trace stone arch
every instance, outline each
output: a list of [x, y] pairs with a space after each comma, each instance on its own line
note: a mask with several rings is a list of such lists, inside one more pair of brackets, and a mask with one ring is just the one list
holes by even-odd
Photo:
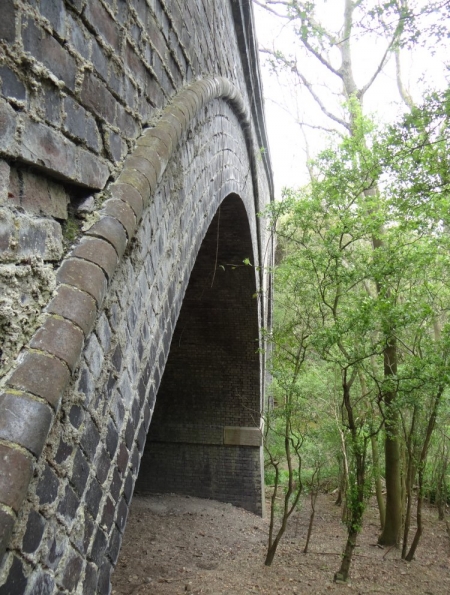
[[[8, 376], [2, 398], [0, 424], [0, 464], [3, 478], [0, 482], [1, 547], [10, 547], [2, 568], [4, 592], [52, 592], [56, 590], [109, 593], [110, 573], [115, 565], [152, 413], [152, 407], [169, 353], [171, 340], [197, 253], [218, 207], [226, 197], [237, 195], [245, 206], [255, 266], [260, 266], [262, 234], [255, 214], [262, 206], [261, 192], [262, 183], [244, 104], [238, 92], [226, 79], [212, 78], [189, 85], [176, 96], [155, 125], [142, 135], [119, 177], [106, 191], [106, 200], [94, 223], [57, 270], [58, 290], [46, 310], [44, 321]], [[254, 277], [260, 325], [264, 310], [263, 292], [264, 281], [261, 272]]]
[[140, 492], [173, 492], [225, 501], [261, 514], [263, 507], [260, 455], [261, 435], [260, 429], [261, 405], [258, 305], [254, 269], [249, 262], [254, 260], [250, 229], [244, 205], [237, 195], [228, 195], [220, 205], [204, 238], [195, 262], [171, 342], [170, 352], [156, 400], [155, 408], [142, 461], [136, 488]]

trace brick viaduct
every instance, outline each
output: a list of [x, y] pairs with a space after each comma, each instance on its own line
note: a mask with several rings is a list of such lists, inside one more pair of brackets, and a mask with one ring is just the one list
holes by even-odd
[[133, 491], [183, 493], [226, 501], [263, 513], [260, 416], [264, 401], [265, 367], [261, 328], [270, 325], [270, 279], [265, 272], [272, 259], [271, 241], [264, 220], [256, 216], [272, 198], [272, 182], [266, 142], [251, 0], [1, 0], [0, 21], [0, 484], [0, 595], [109, 594], [110, 576], [116, 565]]

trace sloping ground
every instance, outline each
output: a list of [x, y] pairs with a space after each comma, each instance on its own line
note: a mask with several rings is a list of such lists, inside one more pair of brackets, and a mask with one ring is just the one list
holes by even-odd
[[318, 499], [316, 520], [308, 554], [302, 554], [309, 517], [309, 503], [305, 502], [301, 511], [292, 521], [290, 531], [280, 546], [272, 568], [263, 565], [267, 538], [268, 521], [233, 506], [211, 501], [172, 495], [146, 497], [135, 496], [116, 572], [113, 576], [113, 594], [118, 595], [174, 595], [184, 593], [211, 595], [283, 594], [351, 594], [444, 595], [450, 592], [450, 542], [443, 522], [437, 521], [436, 510], [428, 509], [425, 513], [426, 530], [418, 549], [415, 562], [409, 564], [401, 561], [398, 550], [377, 547], [377, 512], [374, 506], [369, 506], [348, 585], [337, 585], [332, 582], [334, 572], [338, 569], [340, 556], [345, 540], [345, 528], [340, 522], [340, 509], [333, 505], [333, 496], [323, 495]]

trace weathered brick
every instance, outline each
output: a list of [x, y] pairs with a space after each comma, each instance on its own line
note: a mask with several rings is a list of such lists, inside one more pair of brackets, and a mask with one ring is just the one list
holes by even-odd
[[130, 463], [131, 469], [134, 474], [137, 474], [139, 469], [140, 463], [140, 457], [139, 450], [137, 446], [137, 444], [135, 444], [132, 451], [130, 459]]
[[67, 485], [64, 493], [64, 497], [60, 499], [59, 504], [57, 509], [57, 513], [62, 517], [63, 522], [69, 526], [71, 525], [77, 513], [78, 508], [80, 504], [80, 500], [74, 490], [68, 485]]
[[71, 481], [75, 488], [80, 497], [86, 487], [86, 483], [89, 476], [89, 464], [83, 455], [80, 449], [77, 448], [74, 459], [73, 464], [72, 472]]
[[31, 510], [28, 517], [26, 528], [22, 543], [23, 552], [30, 554], [34, 554], [37, 550], [41, 542], [45, 528], [45, 519], [40, 514], [33, 510]]
[[4, 595], [23, 594], [27, 586], [27, 580], [23, 561], [14, 555], [13, 561], [8, 573], [5, 583], [0, 588], [0, 595]]
[[57, 282], [71, 285], [88, 293], [94, 298], [99, 306], [102, 302], [106, 291], [106, 278], [104, 273], [98, 266], [83, 260], [74, 258], [69, 258], [64, 261], [57, 274]]
[[0, 39], [8, 42], [13, 43], [16, 38], [15, 15], [15, 9], [13, 0], [2, 0], [2, 17], [0, 20]]
[[115, 101], [113, 96], [102, 82], [91, 73], [87, 73], [84, 79], [81, 94], [81, 99], [84, 105], [90, 109], [96, 114], [114, 126], [115, 123]]
[[86, 455], [88, 459], [93, 460], [95, 455], [96, 449], [100, 440], [100, 436], [97, 428], [95, 424], [90, 417], [87, 417], [85, 423], [85, 427], [81, 438], [80, 445]]
[[30, 579], [30, 589], [29, 593], [32, 593], [38, 595], [53, 595], [55, 585], [54, 578], [50, 573], [46, 572], [38, 572], [33, 575]]
[[110, 490], [110, 494], [115, 501], [117, 502], [119, 497], [122, 485], [122, 478], [120, 474], [117, 469], [114, 469], [112, 483], [111, 481]]
[[141, 455], [143, 451], [145, 446], [147, 433], [146, 428], [144, 423], [141, 425], [136, 439], [140, 454], [141, 452]]
[[0, 132], [1, 146], [0, 151], [8, 153], [13, 149], [14, 145], [16, 129], [16, 115], [13, 109], [4, 101], [0, 99]]
[[71, 322], [50, 315], [34, 336], [30, 342], [30, 347], [44, 351], [56, 356], [65, 361], [71, 370], [73, 370], [79, 358], [84, 339], [83, 332], [79, 328], [74, 326]]
[[137, 138], [141, 131], [141, 128], [139, 124], [133, 116], [134, 115], [129, 114], [126, 110], [119, 102], [116, 106], [116, 125], [121, 131], [124, 136], [130, 139]]
[[84, 525], [83, 540], [81, 545], [80, 550], [85, 557], [89, 549], [96, 526], [87, 512], [85, 512], [84, 519]]
[[121, 428], [124, 420], [125, 414], [125, 409], [120, 392], [117, 390], [113, 392], [111, 399], [111, 414], [117, 426]]
[[85, 418], [85, 414], [84, 410], [81, 406], [77, 405], [73, 405], [70, 409], [69, 414], [69, 420], [71, 424], [75, 429], [79, 429], [83, 422]]
[[54, 457], [54, 461], [58, 464], [62, 464], [69, 458], [73, 451], [73, 446], [65, 441], [63, 438], [60, 438], [57, 450]]
[[66, 549], [68, 546], [68, 541], [67, 537], [62, 537], [58, 534], [55, 535], [54, 531], [50, 531], [49, 535], [47, 539], [47, 555], [45, 559], [45, 563], [47, 567], [53, 570], [57, 568], [60, 561], [67, 550]]
[[63, 588], [70, 592], [74, 592], [81, 574], [83, 565], [83, 561], [81, 557], [80, 557], [73, 549], [66, 560], [65, 566], [63, 571], [59, 573], [59, 577], [57, 579]]
[[19, 147], [19, 156], [26, 162], [38, 166], [55, 173], [59, 176], [63, 176], [71, 180], [77, 180], [76, 163], [76, 147], [67, 139], [58, 132], [46, 125], [29, 119], [25, 119], [24, 128], [22, 135], [22, 141]]
[[100, 486], [96, 480], [93, 478], [85, 495], [85, 502], [88, 509], [92, 515], [95, 520], [98, 513], [100, 502], [102, 498], [103, 492]]
[[80, 13], [82, 9], [84, 3], [83, 0], [65, 0], [67, 4], [71, 6], [76, 12]]
[[41, 401], [34, 400], [23, 395], [13, 394], [6, 392], [0, 393], [0, 436], [3, 440], [19, 444], [27, 449], [37, 457], [41, 454], [49, 430], [53, 420], [53, 415], [49, 406]]
[[108, 454], [102, 446], [97, 456], [95, 464], [96, 472], [96, 476], [100, 484], [102, 484], [106, 481], [111, 465], [111, 460]]
[[86, 338], [93, 328], [97, 312], [96, 303], [92, 296], [80, 290], [67, 285], [59, 285], [55, 296], [47, 307], [46, 311], [66, 318], [76, 324], [82, 329]]
[[99, 528], [95, 536], [91, 550], [90, 557], [94, 563], [98, 566], [100, 566], [107, 546], [107, 539], [105, 533]]
[[90, 188], [97, 189], [103, 189], [110, 173], [109, 168], [103, 160], [90, 152], [81, 148], [77, 148], [77, 172], [75, 180]]
[[27, 260], [37, 255], [46, 261], [57, 261], [61, 259], [63, 252], [63, 240], [61, 227], [58, 222], [49, 219], [39, 218], [33, 218], [22, 214], [18, 214], [13, 218], [13, 222], [15, 230], [15, 240], [13, 249], [9, 253], [13, 255], [15, 260]]
[[27, 351], [21, 357], [19, 364], [14, 370], [8, 381], [9, 386], [28, 392], [45, 399], [56, 409], [59, 405], [62, 394], [69, 380], [70, 375], [68, 367], [58, 359], [42, 353], [32, 352]]
[[134, 484], [133, 473], [134, 472], [130, 471], [127, 476], [124, 485], [124, 489], [123, 494], [125, 499], [128, 504], [129, 505], [130, 505], [132, 496], [133, 494]]
[[123, 141], [121, 136], [115, 132], [111, 131], [107, 131], [104, 137], [106, 141], [106, 147], [112, 160], [118, 162], [127, 154], [128, 148], [125, 142]]
[[85, 238], [75, 248], [72, 253], [73, 256], [87, 260], [96, 264], [104, 270], [109, 279], [111, 279], [116, 269], [118, 261], [118, 257], [116, 252], [109, 242], [103, 240], [98, 238]]
[[103, 508], [101, 523], [100, 523], [103, 530], [108, 534], [112, 526], [115, 514], [115, 502], [108, 496], [106, 500], [105, 504]]
[[41, 0], [40, 7], [41, 12], [49, 21], [54, 29], [61, 37], [65, 37], [66, 30], [65, 26], [66, 18], [66, 13], [65, 6], [58, 0]]
[[119, 438], [117, 429], [111, 419], [108, 423], [106, 436], [105, 445], [110, 457], [113, 458], [115, 454], [117, 447]]
[[116, 524], [119, 530], [123, 533], [125, 526], [128, 514], [129, 511], [128, 506], [124, 498], [122, 498], [119, 503], [117, 511]]
[[[84, 59], [89, 59], [91, 50], [91, 37], [87, 30], [77, 17], [69, 12], [66, 19], [68, 30], [68, 41]], [[76, 0], [72, 2], [71, 0], [65, 0], [72, 5], [79, 4], [81, 10], [81, 4], [82, 0]]]
[[85, 234], [95, 237], [103, 238], [110, 242], [114, 247], [120, 259], [122, 257], [125, 251], [127, 243], [127, 237], [124, 228], [116, 218], [106, 216], [103, 217], [91, 227], [89, 229]]
[[122, 536], [119, 530], [115, 527], [114, 527], [110, 541], [109, 547], [107, 553], [108, 556], [114, 566], [116, 565], [118, 558], [122, 541]]
[[127, 448], [124, 443], [121, 443], [119, 447], [119, 451], [118, 452], [116, 461], [117, 467], [122, 474], [124, 474], [128, 465], [129, 455]]
[[72, 135], [83, 141], [86, 140], [87, 132], [87, 113], [81, 106], [70, 97], [66, 97], [64, 100], [64, 106], [65, 116], [64, 127], [67, 132]]
[[104, 311], [99, 318], [97, 325], [97, 334], [105, 354], [109, 352], [111, 347], [111, 329]]
[[92, 334], [89, 339], [85, 349], [85, 358], [91, 370], [94, 380], [98, 379], [102, 370], [103, 362], [103, 353], [101, 347], [95, 334]]
[[92, 43], [92, 51], [91, 58], [96, 74], [100, 76], [105, 82], [108, 77], [108, 59], [106, 53], [97, 41], [94, 38], [91, 43]]
[[110, 595], [111, 591], [111, 584], [110, 579], [112, 571], [112, 567], [107, 559], [105, 559], [102, 564], [100, 568], [97, 587], [97, 592], [101, 595]]
[[119, 42], [120, 40], [118, 26], [98, 0], [92, 0], [86, 4], [85, 15], [91, 24], [105, 41], [109, 43], [116, 51], [119, 49]]
[[60, 126], [62, 115], [62, 103], [61, 94], [58, 88], [51, 83], [45, 82], [42, 83], [43, 95], [43, 106], [41, 106], [44, 112], [43, 117], [52, 124], [58, 127]]
[[45, 467], [36, 489], [36, 494], [39, 499], [40, 505], [50, 504], [54, 502], [57, 496], [58, 491], [59, 481], [57, 477], [51, 468], [45, 463]]
[[0, 159], [0, 205], [6, 202], [8, 198], [8, 194], [10, 183], [10, 167], [8, 163]]
[[23, 83], [18, 77], [15, 72], [6, 66], [1, 66], [0, 69], [1, 89], [4, 96], [12, 99], [21, 100], [26, 100], [26, 89]]
[[83, 593], [95, 593], [97, 584], [97, 571], [96, 567], [92, 564], [87, 564], [86, 566], [84, 582], [83, 583]]
[[19, 451], [0, 444], [0, 502], [18, 512], [27, 491], [32, 472], [33, 466], [31, 460]]
[[[133, 153], [133, 154], [125, 160], [125, 168], [119, 177], [117, 182], [126, 184], [136, 189], [142, 198], [143, 203], [148, 204], [149, 199], [150, 197], [156, 189], [156, 179], [154, 165], [147, 159]], [[142, 212], [142, 205], [138, 214], [140, 219]]]
[[25, 170], [12, 170], [13, 176], [17, 175], [18, 179], [17, 183], [18, 189], [10, 199], [10, 204], [14, 204], [23, 208], [29, 213], [39, 214], [64, 220], [68, 217], [67, 206], [69, 202], [69, 197], [61, 184], [58, 184], [42, 176], [39, 176]]
[[43, 63], [54, 75], [65, 83], [69, 89], [73, 91], [75, 87], [76, 65], [74, 58], [63, 48], [55, 38], [48, 34], [30, 18], [24, 19], [23, 34], [22, 32], [24, 47], [25, 51], [30, 52], [35, 58]]
[[103, 206], [103, 211], [105, 215], [115, 217], [123, 226], [127, 233], [128, 239], [131, 239], [134, 235], [136, 227], [136, 218], [132, 209], [128, 204], [118, 199], [108, 199]]
[[136, 432], [132, 419], [129, 419], [127, 425], [125, 432], [125, 443], [127, 447], [129, 451], [133, 445], [134, 436]]
[[15, 521], [15, 516], [10, 512], [4, 509], [0, 509], [0, 559], [1, 559], [9, 543]]

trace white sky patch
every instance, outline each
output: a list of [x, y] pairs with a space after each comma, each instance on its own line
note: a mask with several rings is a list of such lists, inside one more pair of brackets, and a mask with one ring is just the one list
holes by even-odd
[[[268, 65], [268, 55], [263, 53], [260, 57], [265, 101], [266, 120], [275, 182], [276, 198], [280, 197], [282, 186], [295, 187], [306, 184], [309, 180], [306, 164], [307, 156], [304, 135], [297, 121], [303, 121], [311, 158], [326, 146], [327, 135], [320, 127], [337, 128], [323, 114], [306, 89], [299, 84], [296, 76], [279, 68], [275, 73]], [[254, 5], [257, 37], [261, 48], [277, 49], [296, 60], [299, 68], [312, 83], [328, 109], [338, 115], [342, 113], [341, 82], [314, 58], [308, 56], [286, 21]], [[420, 46], [413, 50], [402, 50], [401, 58], [403, 83], [417, 103], [426, 91], [432, 89], [441, 89], [447, 86], [445, 62], [447, 57], [444, 47], [436, 48], [435, 56]], [[394, 121], [406, 109], [399, 97], [396, 81], [394, 55], [390, 59], [364, 98], [365, 114], [373, 114], [376, 120], [383, 123]], [[356, 82], [360, 86], [364, 85], [374, 72], [387, 44], [383, 39], [358, 35], [353, 44], [353, 64]], [[317, 0], [317, 18], [331, 31], [338, 33], [343, 19], [343, 0]], [[334, 67], [339, 67], [339, 53], [329, 55]]]

